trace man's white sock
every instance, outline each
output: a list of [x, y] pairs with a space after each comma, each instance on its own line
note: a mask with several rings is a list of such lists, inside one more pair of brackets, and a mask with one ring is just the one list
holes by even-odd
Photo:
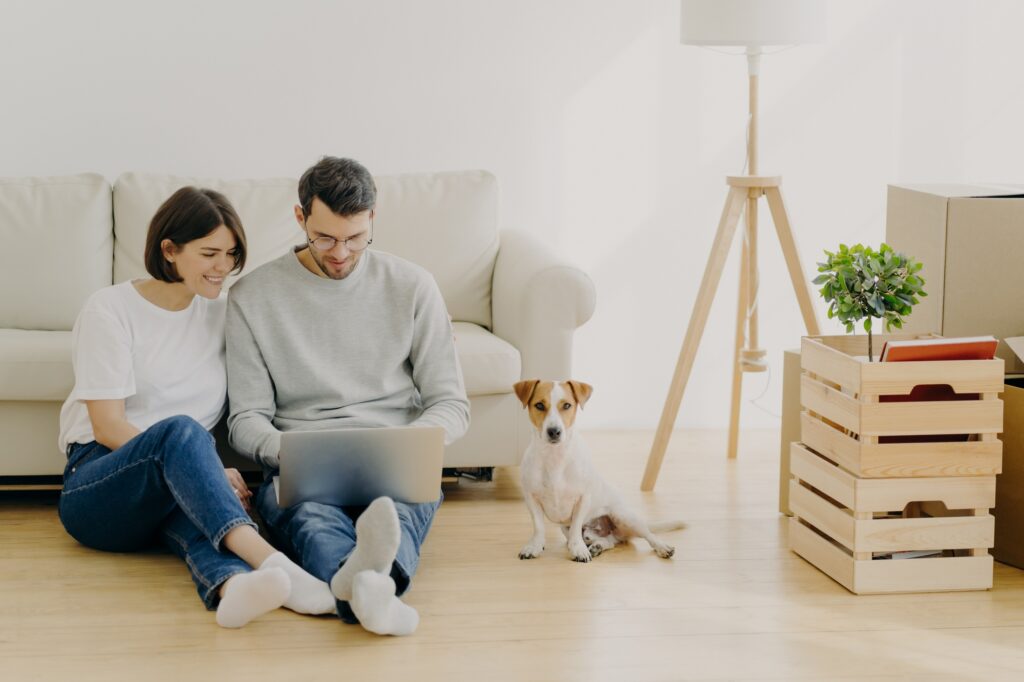
[[224, 586], [224, 593], [216, 612], [216, 620], [219, 625], [226, 628], [238, 628], [242, 627], [257, 617], [282, 606], [288, 597], [291, 587], [288, 575], [281, 568], [267, 568], [269, 569], [237, 574], [228, 579]]
[[420, 616], [416, 610], [403, 602], [395, 596], [396, 586], [393, 579], [389, 576], [372, 570], [365, 570], [356, 574], [353, 581], [352, 597], [349, 603], [353, 612], [365, 629], [376, 634], [400, 636], [412, 634], [417, 628]]
[[376, 571], [385, 575], [389, 574], [400, 544], [401, 534], [399, 519], [393, 501], [385, 496], [374, 500], [360, 516], [356, 523], [356, 547], [345, 563], [334, 575], [330, 584], [331, 591], [338, 600], [351, 601], [353, 580], [358, 573], [368, 570]]
[[314, 577], [302, 568], [293, 562], [284, 553], [278, 552], [268, 557], [259, 567], [261, 571], [276, 567], [285, 571], [291, 583], [291, 589], [290, 594], [283, 604], [285, 607], [298, 613], [318, 615], [335, 613], [336, 609], [335, 599], [327, 583]]

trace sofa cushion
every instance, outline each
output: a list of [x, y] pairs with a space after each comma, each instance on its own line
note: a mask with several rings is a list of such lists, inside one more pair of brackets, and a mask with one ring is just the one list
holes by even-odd
[[40, 331], [0, 329], [0, 401], [8, 400], [21, 401], [64, 401], [75, 385], [71, 359], [71, 331]]
[[[497, 212], [497, 182], [493, 175], [479, 171], [376, 177], [379, 192], [373, 247], [396, 254], [426, 268], [435, 277], [453, 319], [491, 326], [491, 282], [498, 245]], [[305, 240], [294, 218], [293, 207], [297, 202], [297, 180], [284, 178], [260, 180], [228, 180], [136, 173], [123, 174], [115, 183], [113, 193], [114, 227], [117, 240], [114, 253], [114, 282], [145, 276], [143, 253], [148, 225], [159, 205], [181, 186], [192, 185], [214, 189], [225, 194], [237, 210], [245, 228], [249, 246], [248, 271], [276, 257]]]
[[453, 326], [458, 354], [463, 373], [467, 394], [470, 396], [511, 393], [513, 384], [521, 378], [521, 360], [519, 351], [508, 343], [479, 326], [471, 323], [456, 322]]
[[[0, 400], [43, 400], [64, 401], [73, 388], [74, 378], [71, 360], [71, 332], [0, 329]], [[453, 324], [458, 353], [467, 391], [469, 396], [510, 393], [513, 384], [520, 379], [521, 362], [519, 352], [511, 345], [475, 324], [458, 322]]]
[[110, 186], [102, 176], [93, 173], [59, 177], [0, 178], [0, 289], [0, 328], [31, 330], [70, 330], [84, 301], [93, 291], [111, 284], [113, 242]]

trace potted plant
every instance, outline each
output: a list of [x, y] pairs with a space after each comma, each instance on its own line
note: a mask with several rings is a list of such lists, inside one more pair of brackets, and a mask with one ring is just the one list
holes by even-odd
[[851, 247], [841, 243], [837, 252], [824, 251], [828, 260], [818, 263], [818, 275], [812, 282], [823, 286], [819, 291], [828, 304], [827, 315], [829, 319], [838, 318], [848, 333], [854, 332], [855, 323], [863, 319], [863, 327], [868, 335], [868, 359], [873, 362], [872, 330], [874, 317], [884, 321], [886, 331], [902, 328], [904, 318], [926, 293], [923, 289], [925, 282], [919, 274], [922, 264], [894, 250], [884, 242], [878, 250], [858, 244]]

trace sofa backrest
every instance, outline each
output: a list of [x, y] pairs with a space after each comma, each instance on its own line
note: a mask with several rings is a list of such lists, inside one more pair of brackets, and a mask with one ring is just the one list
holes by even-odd
[[94, 291], [112, 283], [112, 261], [113, 241], [110, 185], [99, 174], [82, 174], [73, 176], [9, 178], [0, 178], [0, 329], [70, 330], [86, 298]]
[[[374, 248], [396, 254], [428, 269], [438, 282], [452, 318], [491, 327], [491, 280], [498, 247], [498, 191], [495, 176], [481, 171], [377, 176], [378, 204], [374, 228]], [[114, 228], [116, 239], [114, 250], [114, 282], [147, 276], [142, 260], [148, 223], [161, 203], [181, 186], [194, 185], [224, 192], [237, 210], [245, 228], [249, 249], [246, 272], [304, 242], [304, 236], [294, 219], [293, 207], [297, 202], [297, 180], [285, 178], [258, 180], [229, 180], [136, 173], [123, 174], [113, 187]]]

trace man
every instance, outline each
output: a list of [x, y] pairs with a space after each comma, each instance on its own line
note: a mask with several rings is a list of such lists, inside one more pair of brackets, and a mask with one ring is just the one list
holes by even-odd
[[330, 583], [340, 618], [379, 634], [410, 635], [418, 624], [418, 612], [396, 598], [408, 589], [419, 560], [419, 550], [441, 501], [410, 506], [381, 497], [363, 511], [311, 502], [281, 509], [271, 479], [277, 468], [281, 431], [397, 425], [434, 425], [444, 427], [448, 444], [463, 435], [468, 427], [469, 408], [444, 301], [432, 276], [420, 267], [392, 255], [370, 250], [377, 190], [368, 170], [353, 160], [326, 156], [302, 175], [295, 215], [308, 243], [249, 273], [230, 290], [226, 333], [230, 413], [229, 430], [232, 447], [262, 463], [267, 477], [257, 496], [257, 506], [274, 540], [314, 575]]

